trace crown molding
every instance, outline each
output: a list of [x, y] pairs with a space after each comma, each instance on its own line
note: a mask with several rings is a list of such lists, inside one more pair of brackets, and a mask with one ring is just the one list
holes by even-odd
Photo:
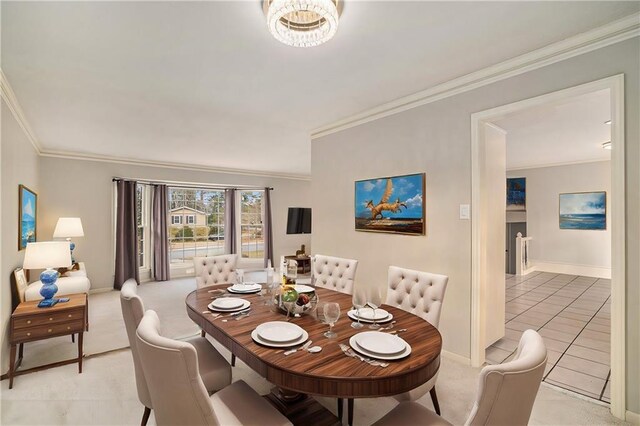
[[640, 13], [635, 13], [624, 18], [508, 60], [500, 63], [415, 93], [378, 106], [313, 130], [311, 134], [311, 140], [316, 139], [427, 104], [503, 80], [552, 64], [620, 42], [640, 35]]
[[568, 161], [564, 162], [550, 163], [539, 164], [517, 165], [517, 164], [506, 169], [507, 172], [516, 172], [522, 170], [537, 169], [541, 168], [558, 167], [576, 165], [593, 163], [606, 162], [611, 162], [611, 159], [586, 159], [584, 160]]
[[223, 168], [200, 165], [191, 165], [183, 163], [167, 162], [148, 160], [143, 160], [85, 153], [66, 152], [62, 151], [47, 151], [40, 151], [41, 156], [46, 157], [88, 161], [92, 161], [114, 163], [141, 166], [166, 168], [214, 173], [241, 175], [257, 177], [266, 177], [308, 181], [311, 179], [310, 175], [279, 173], [275, 172], [257, 171], [241, 169]]
[[14, 92], [1, 68], [0, 69], [0, 94], [11, 112], [13, 116], [20, 126], [28, 140], [29, 140], [38, 154], [42, 154], [42, 148], [33, 131], [29, 125]]

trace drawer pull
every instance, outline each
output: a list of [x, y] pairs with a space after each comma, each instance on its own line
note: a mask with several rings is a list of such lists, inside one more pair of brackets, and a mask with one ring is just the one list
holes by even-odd
[[49, 321], [52, 321], [54, 319], [51, 317], [50, 316]]
[[71, 318], [72, 316], [72, 314], [70, 314], [69, 313], [68, 318]]
[[29, 332], [25, 335], [30, 336], [31, 336], [31, 333]]
[[31, 324], [32, 321], [31, 320], [27, 320], [26, 324], [27, 322], [27, 324]]
[[71, 328], [72, 327], [67, 327], [67, 330], [70, 330]]
[[49, 334], [51, 331], [52, 333], [52, 329], [48, 329]]

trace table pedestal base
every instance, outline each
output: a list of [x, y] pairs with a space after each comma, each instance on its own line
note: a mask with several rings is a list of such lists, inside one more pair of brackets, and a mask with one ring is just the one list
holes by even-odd
[[341, 425], [340, 420], [328, 410], [313, 398], [307, 395], [282, 389], [274, 386], [271, 391], [272, 392], [264, 397], [295, 425], [303, 425], [334, 426]]

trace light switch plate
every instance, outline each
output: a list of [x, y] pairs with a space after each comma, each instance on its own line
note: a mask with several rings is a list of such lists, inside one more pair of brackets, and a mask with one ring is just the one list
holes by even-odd
[[468, 204], [461, 204], [459, 207], [459, 218], [462, 220], [469, 220], [470, 218], [470, 205]]

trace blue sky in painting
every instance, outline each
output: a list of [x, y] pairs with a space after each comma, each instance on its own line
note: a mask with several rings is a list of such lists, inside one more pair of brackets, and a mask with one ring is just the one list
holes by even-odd
[[[383, 212], [384, 217], [405, 218], [422, 218], [422, 202], [423, 198], [422, 189], [422, 174], [415, 174], [392, 178], [393, 188], [393, 192], [388, 202], [393, 203], [398, 199], [407, 204], [407, 208], [401, 207], [401, 212], [397, 213], [392, 213], [388, 211]], [[372, 200], [375, 206], [379, 203], [385, 191], [387, 178], [382, 178], [356, 182], [355, 195], [356, 217], [370, 217], [370, 210], [366, 208], [367, 201]]]
[[592, 193], [584, 193], [560, 194], [560, 215], [583, 214], [605, 214], [606, 202], [606, 194], [603, 192], [596, 192]]

